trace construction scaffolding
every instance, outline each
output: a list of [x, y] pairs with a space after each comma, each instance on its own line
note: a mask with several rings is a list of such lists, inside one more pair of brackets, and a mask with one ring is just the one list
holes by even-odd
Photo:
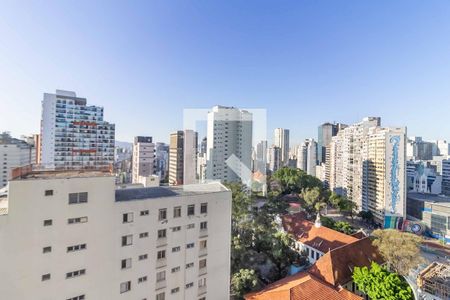
[[417, 284], [420, 289], [424, 292], [432, 295], [438, 297], [443, 300], [450, 300], [450, 265], [434, 262], [431, 264], [420, 273], [417, 279]]

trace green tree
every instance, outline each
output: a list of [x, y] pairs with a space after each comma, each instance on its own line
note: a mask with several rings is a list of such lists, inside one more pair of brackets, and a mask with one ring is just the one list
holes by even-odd
[[345, 215], [350, 216], [351, 220], [353, 221], [355, 214], [356, 216], [358, 206], [357, 205], [356, 203], [350, 200], [349, 200], [345, 197], [341, 197], [341, 200], [339, 204], [339, 209], [341, 213]]
[[333, 229], [337, 230], [338, 231], [349, 235], [355, 232], [352, 226], [347, 222], [343, 221], [340, 221], [335, 223]]
[[359, 217], [361, 217], [361, 219], [367, 223], [372, 223], [374, 219], [374, 216], [372, 212], [370, 211], [360, 211], [358, 214]]
[[318, 211], [317, 210], [318, 206], [316, 208], [316, 204], [322, 202], [321, 193], [321, 192], [320, 188], [316, 187], [308, 189], [304, 189], [302, 193], [302, 197], [304, 201], [305, 209], [308, 211], [313, 213]]
[[301, 178], [307, 174], [299, 169], [284, 167], [279, 169], [273, 174], [273, 178], [278, 182], [281, 187], [282, 194], [289, 194], [293, 192], [299, 192], [301, 189]]
[[238, 272], [233, 274], [231, 280], [231, 286], [232, 292], [237, 299], [242, 299], [245, 294], [254, 290], [258, 288], [260, 284], [258, 277], [255, 270], [245, 269], [240, 269]]
[[370, 269], [366, 267], [355, 267], [353, 273], [352, 277], [359, 290], [365, 293], [373, 300], [412, 300], [413, 296], [411, 288], [405, 280], [395, 273], [391, 273], [379, 265], [375, 262], [372, 262]]
[[394, 229], [387, 229], [383, 230], [375, 230], [372, 235], [376, 238], [372, 243], [377, 246], [380, 252], [387, 264], [389, 269], [394, 271], [403, 276], [408, 275], [411, 270], [417, 268], [417, 266], [423, 262], [423, 259], [420, 254], [420, 246], [422, 242], [422, 238], [421, 237], [411, 233], [401, 232]]
[[333, 207], [335, 208], [339, 208], [339, 205], [342, 200], [342, 196], [339, 195], [333, 192], [332, 192], [328, 199], [328, 203]]
[[335, 223], [335, 221], [331, 218], [323, 216], [321, 216], [321, 225], [331, 229], [334, 229]]

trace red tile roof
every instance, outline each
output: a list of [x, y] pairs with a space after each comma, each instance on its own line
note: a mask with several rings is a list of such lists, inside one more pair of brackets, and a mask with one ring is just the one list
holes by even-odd
[[313, 222], [306, 220], [304, 212], [282, 216], [282, 223], [285, 231], [295, 236], [298, 241], [322, 252], [325, 253], [331, 250], [356, 241], [358, 240], [358, 238], [345, 234], [323, 226], [316, 228]]
[[343, 285], [351, 281], [354, 266], [360, 267], [365, 266], [369, 267], [372, 261], [379, 263], [384, 262], [376, 247], [372, 245], [372, 241], [369, 236], [357, 241], [332, 250], [321, 257], [316, 262], [308, 271], [309, 273], [326, 282], [334, 286]]
[[307, 272], [301, 272], [280, 280], [269, 285], [259, 292], [255, 292], [245, 295], [245, 300], [361, 300], [362, 298], [341, 288], [337, 289], [322, 281]]

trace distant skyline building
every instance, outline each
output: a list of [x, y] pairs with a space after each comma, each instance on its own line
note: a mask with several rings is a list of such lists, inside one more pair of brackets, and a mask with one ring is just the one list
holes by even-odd
[[307, 139], [298, 147], [297, 162], [297, 168], [298, 168], [304, 171], [309, 175], [316, 176], [317, 156], [317, 142], [313, 139]]
[[318, 127], [318, 137], [317, 142], [318, 146], [317, 155], [318, 165], [319, 165], [326, 162], [326, 147], [330, 144], [332, 137], [336, 135], [339, 131], [341, 129], [345, 128], [347, 125], [339, 123], [328, 123], [328, 122], [323, 124]]
[[289, 135], [289, 129], [277, 128], [274, 131], [274, 145], [280, 148], [281, 154], [281, 162], [283, 166], [287, 166], [289, 159], [289, 150], [290, 146]]
[[59, 90], [56, 90], [56, 94], [44, 93], [44, 98], [42, 102], [42, 109], [40, 143], [40, 161], [43, 167], [47, 168], [68, 169], [97, 168], [101, 167], [106, 168], [111, 166], [114, 161], [115, 133], [115, 125], [104, 121], [103, 107], [95, 106], [88, 106], [85, 98], [77, 97], [75, 92]]
[[192, 184], [196, 182], [197, 160], [197, 152], [198, 134], [192, 130], [180, 130], [170, 135], [169, 156], [169, 184], [173, 185]]
[[155, 148], [156, 149], [155, 156], [155, 170], [156, 174], [160, 177], [160, 180], [164, 180], [168, 175], [169, 155], [169, 145], [164, 143], [158, 142], [157, 141]]
[[0, 188], [5, 187], [8, 183], [11, 178], [13, 169], [16, 168], [25, 166], [35, 164], [36, 156], [36, 150], [34, 146], [30, 144], [23, 140], [14, 138], [7, 132], [0, 133]]
[[273, 173], [280, 169], [282, 165], [281, 158], [281, 148], [278, 147], [274, 145], [271, 145], [273, 146], [269, 148], [268, 156], [269, 160], [269, 170]]
[[268, 149], [268, 142], [266, 141], [260, 141], [256, 146], [255, 156], [254, 171], [258, 171], [264, 174], [266, 174], [267, 165], [268, 161], [267, 157]]
[[152, 137], [148, 136], [137, 136], [134, 138], [133, 149], [132, 178], [132, 183], [137, 183], [141, 181], [139, 177], [148, 177], [154, 174], [155, 170], [154, 166], [155, 160], [155, 145], [152, 140]]
[[207, 122], [207, 158], [206, 179], [211, 180], [220, 180], [226, 182], [238, 182], [250, 180], [251, 173], [252, 149], [252, 130], [253, 122], [251, 113], [247, 111], [232, 107], [216, 106], [208, 113]]

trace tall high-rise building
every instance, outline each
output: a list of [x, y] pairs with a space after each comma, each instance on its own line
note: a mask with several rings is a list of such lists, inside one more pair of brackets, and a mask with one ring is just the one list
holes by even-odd
[[326, 162], [326, 147], [330, 144], [331, 140], [332, 137], [336, 135], [339, 131], [339, 130], [344, 128], [348, 125], [346, 125], [339, 123], [335, 123], [333, 124], [328, 122], [323, 124], [318, 127], [318, 136], [317, 145], [318, 143], [317, 157], [318, 163], [319, 165]]
[[256, 146], [255, 157], [254, 170], [260, 172], [264, 174], [266, 173], [268, 158], [267, 160], [268, 145], [267, 141], [260, 141]]
[[277, 128], [274, 131], [274, 145], [280, 148], [281, 150], [281, 161], [283, 166], [286, 166], [288, 162], [289, 158], [289, 129]]
[[206, 154], [207, 150], [207, 139], [208, 138], [204, 137], [201, 142], [200, 145], [200, 149], [199, 153], [203, 153]]
[[[10, 182], [7, 194], [0, 195], [0, 268], [0, 293], [2, 299], [106, 299], [110, 300], [131, 299], [229, 299], [231, 216], [231, 192], [218, 182], [180, 187], [119, 188], [115, 187], [115, 175], [94, 171], [37, 172], [22, 175]], [[30, 209], [30, 199], [39, 205]]]
[[156, 149], [155, 156], [155, 169], [156, 173], [160, 178], [160, 180], [164, 180], [168, 174], [169, 154], [169, 145], [165, 144], [166, 143], [157, 142], [155, 148]]
[[207, 161], [206, 176], [208, 180], [220, 180], [226, 182], [237, 182], [250, 180], [251, 172], [252, 138], [252, 114], [247, 111], [232, 107], [216, 106], [208, 113], [207, 130]]
[[115, 125], [104, 121], [103, 114], [103, 108], [96, 106], [88, 106], [85, 98], [77, 97], [75, 92], [56, 90], [55, 94], [45, 93], [42, 103], [41, 133], [40, 136], [40, 161], [43, 167], [60, 169], [105, 168], [109, 167], [114, 163]]
[[7, 132], [0, 133], [0, 188], [6, 186], [11, 178], [13, 169], [19, 167], [35, 164], [35, 154], [36, 150], [34, 146], [22, 140], [14, 138]]
[[450, 196], [450, 159], [445, 159], [447, 160], [442, 160], [442, 193], [446, 195]]
[[450, 154], [450, 144], [445, 140], [439, 140], [437, 141], [436, 142], [438, 151], [438, 155], [443, 156], [449, 156]]
[[297, 160], [297, 168], [298, 168], [304, 171], [309, 175], [314, 176], [316, 175], [317, 157], [317, 144], [314, 139], [307, 139], [298, 147]]
[[192, 184], [196, 182], [197, 162], [196, 163], [197, 155], [198, 134], [192, 130], [188, 130], [180, 131], [182, 130], [170, 134], [169, 157], [169, 184], [171, 185]]
[[271, 148], [270, 146], [268, 153], [269, 163], [269, 169], [272, 173], [277, 171], [277, 170], [281, 168], [281, 149], [278, 147], [274, 145], [273, 144]]
[[350, 126], [342, 130], [333, 138], [329, 146], [330, 153], [326, 168], [329, 174], [327, 179], [330, 189], [346, 196], [357, 204], [359, 210], [371, 211], [379, 222], [383, 222], [385, 216], [405, 216], [406, 198], [406, 128], [381, 127], [380, 118], [366, 118], [361, 122]]
[[155, 172], [154, 164], [155, 160], [155, 145], [152, 140], [152, 137], [146, 136], [138, 136], [134, 138], [133, 151], [132, 177], [132, 183], [136, 183], [140, 182], [140, 177], [148, 177], [154, 174]]

